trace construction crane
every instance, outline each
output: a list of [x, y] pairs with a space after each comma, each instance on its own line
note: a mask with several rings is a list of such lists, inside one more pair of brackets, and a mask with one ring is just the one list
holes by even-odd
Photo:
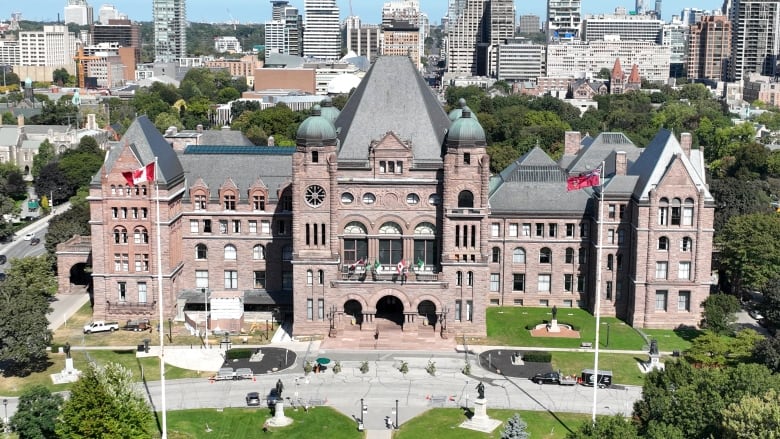
[[94, 56], [88, 56], [84, 54], [83, 47], [79, 47], [77, 54], [74, 58], [76, 62], [76, 70], [78, 78], [78, 85], [80, 89], [85, 89], [85, 80], [87, 72], [87, 67], [88, 61], [98, 60], [102, 58]]
[[227, 13], [230, 18], [230, 23], [232, 24], [234, 32], [235, 30], [236, 32], [236, 26], [237, 22], [236, 21], [232, 15], [229, 9], [227, 9]]

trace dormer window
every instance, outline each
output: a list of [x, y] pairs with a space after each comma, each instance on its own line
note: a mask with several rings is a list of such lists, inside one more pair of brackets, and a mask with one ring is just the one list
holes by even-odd
[[229, 193], [225, 194], [223, 199], [224, 207], [225, 210], [235, 210], [236, 208], [236, 198], [234, 194], [232, 193]]
[[256, 194], [252, 196], [253, 210], [259, 211], [263, 211], [265, 210], [266, 202], [266, 198], [264, 194]]
[[463, 160], [464, 164], [469, 165], [471, 162], [471, 154], [469, 153], [464, 153], [463, 156]]

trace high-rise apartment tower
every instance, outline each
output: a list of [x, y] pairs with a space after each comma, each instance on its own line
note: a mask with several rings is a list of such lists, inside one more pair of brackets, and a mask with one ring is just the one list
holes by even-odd
[[153, 0], [153, 7], [154, 45], [155, 61], [171, 62], [177, 58], [185, 57], [187, 49], [186, 38], [187, 19], [186, 18], [186, 4], [185, 0]]

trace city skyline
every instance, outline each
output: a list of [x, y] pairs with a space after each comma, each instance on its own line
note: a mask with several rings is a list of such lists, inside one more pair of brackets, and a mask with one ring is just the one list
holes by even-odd
[[[200, 22], [218, 22], [261, 23], [271, 19], [271, 1], [243, 0], [224, 0], [220, 3], [225, 7], [217, 9], [211, 4], [203, 0], [188, 0], [187, 5], [187, 17], [189, 21]], [[58, 14], [62, 21], [64, 8], [67, 2], [63, 0], [37, 0], [33, 2], [0, 5], [0, 20], [8, 21], [12, 12], [21, 12], [24, 20], [41, 21], [57, 21]], [[152, 0], [141, 1], [133, 0], [114, 0], [109, 3], [116, 6], [119, 12], [126, 14], [134, 21], [152, 21]], [[582, 0], [582, 14], [612, 13], [616, 7], [622, 6], [629, 10], [634, 10], [635, 0]], [[352, 4], [352, 12], [368, 23], [380, 23], [381, 9], [386, 0], [354, 0]], [[723, 0], [692, 0], [686, 7], [667, 0], [662, 5], [663, 20], [668, 20], [674, 15], [678, 15], [683, 7], [698, 8], [708, 10], [721, 9]], [[447, 11], [447, 0], [420, 0], [420, 9], [428, 15], [432, 24], [438, 24]], [[534, 14], [542, 17], [546, 16], [546, 2], [540, 1], [531, 3], [515, 1], [517, 14]], [[342, 20], [349, 15], [349, 0], [337, 0]], [[303, 12], [303, 0], [290, 0], [290, 4]], [[104, 2], [87, 2], [97, 10]]]

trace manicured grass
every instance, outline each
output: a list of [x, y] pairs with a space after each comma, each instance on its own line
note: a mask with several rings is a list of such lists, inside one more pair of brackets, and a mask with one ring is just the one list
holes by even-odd
[[[639, 370], [638, 361], [648, 361], [648, 355], [601, 353], [599, 355], [599, 370], [611, 370], [613, 373], [613, 383], [617, 384], [634, 385], [640, 386], [644, 384], [644, 374]], [[557, 352], [552, 352], [552, 366], [554, 370], [560, 369], [563, 374], [580, 376], [582, 369], [593, 369], [594, 363], [594, 352]], [[670, 361], [670, 358], [662, 357], [660, 361]]]
[[[539, 324], [552, 319], [550, 308], [518, 307], [493, 307], [487, 309], [487, 330], [488, 338], [484, 343], [494, 345], [519, 346], [540, 346], [566, 348], [578, 348], [582, 342], [595, 342], [595, 318], [585, 310], [573, 308], [559, 308], [557, 318], [559, 323], [573, 325], [576, 330], [580, 331], [580, 339], [545, 337], [533, 337], [525, 326]], [[641, 350], [646, 343], [639, 333], [628, 325], [613, 317], [601, 317], [600, 346], [603, 348], [633, 350]]]
[[[226, 409], [219, 411], [212, 409], [203, 409], [167, 412], [168, 439], [191, 439], [199, 438], [220, 439], [274, 437], [289, 439], [329, 438], [358, 439], [364, 437], [364, 433], [358, 431], [354, 420], [343, 415], [328, 407], [315, 407], [306, 412], [302, 410], [295, 411], [289, 408], [285, 408], [285, 415], [295, 421], [289, 426], [281, 428], [270, 428], [266, 434], [262, 430], [264, 422], [272, 416], [270, 410], [264, 408], [252, 409]], [[207, 433], [207, 426], [211, 431]]]
[[[393, 437], [395, 439], [465, 439], [488, 438], [500, 438], [505, 425], [500, 425], [491, 434], [460, 428], [459, 425], [467, 419], [462, 409], [438, 408], [429, 411], [403, 424]], [[589, 420], [591, 416], [584, 414], [539, 412], [535, 411], [507, 410], [494, 410], [488, 409], [488, 416], [494, 419], [505, 421], [517, 413], [528, 425], [527, 431], [531, 433], [530, 437], [534, 439], [545, 439], [564, 438], [569, 431], [576, 431], [581, 423]]]
[[657, 339], [658, 341], [659, 350], [666, 351], [672, 351], [676, 350], [683, 351], [687, 349], [691, 346], [691, 341], [703, 333], [701, 330], [694, 328], [679, 328], [674, 330], [662, 329], [641, 329], [648, 337]]

